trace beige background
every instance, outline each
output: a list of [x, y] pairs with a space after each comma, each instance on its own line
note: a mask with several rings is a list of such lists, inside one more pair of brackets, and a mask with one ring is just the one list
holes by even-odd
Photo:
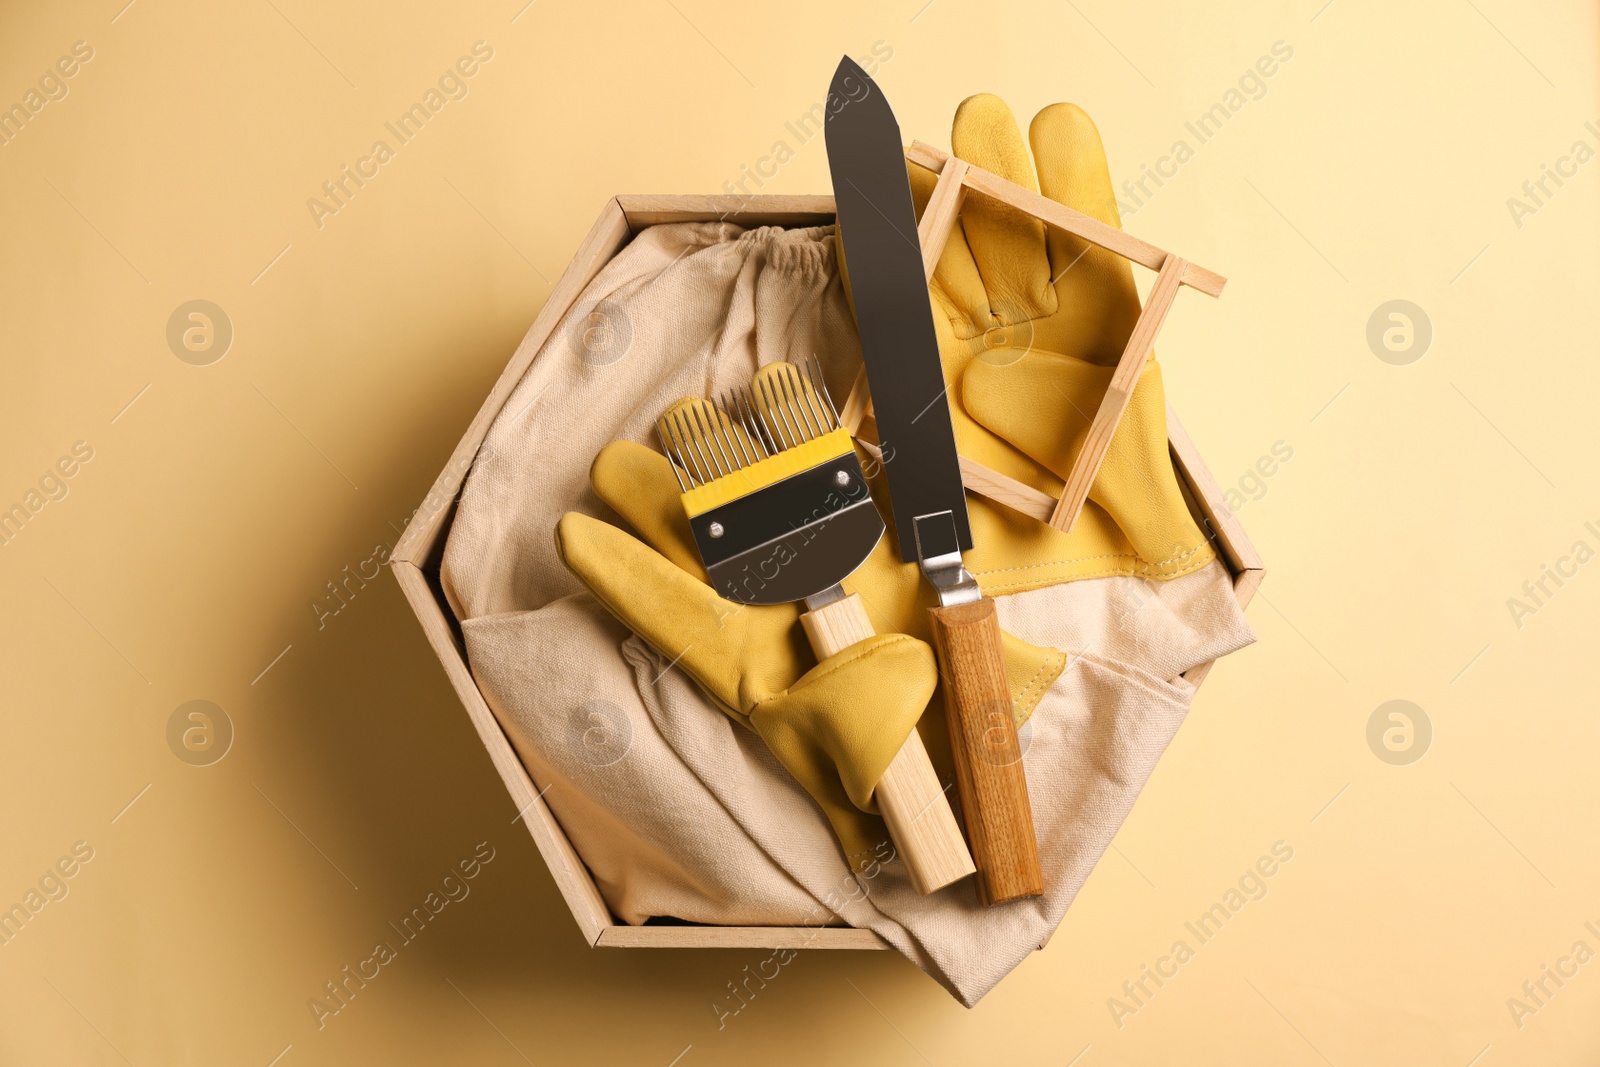
[[[1593, 459], [1599, 163], [1585, 165], [1519, 226], [1506, 200], [1596, 132], [1596, 16], [1591, 4], [1474, 0], [1006, 5], [953, 0], [799, 6], [653, 0], [607, 7], [554, 0], [436, 4], [103, 0], [6, 6], [0, 17], [0, 106], [18, 102], [81, 39], [94, 55], [1, 151], [0, 508], [20, 502], [79, 440], [94, 454], [1, 551], [0, 908], [17, 903], [81, 840], [94, 855], [0, 952], [0, 1062], [8, 1064], [681, 1063], [1353, 1064], [1594, 1064], [1600, 1056], [1600, 962], [1589, 962], [1519, 1021], [1506, 1002], [1583, 942], [1600, 951], [1594, 655], [1600, 564], [1585, 565], [1518, 627], [1506, 602], [1581, 540], [1600, 550], [1600, 482]], [[1131, 817], [1052, 942], [970, 1012], [892, 953], [804, 954], [720, 1031], [710, 1004], [759, 952], [590, 950], [584, 944], [395, 584], [381, 575], [320, 629], [312, 601], [398, 535], [607, 196], [617, 192], [714, 192], [787, 140], [797, 151], [766, 191], [826, 192], [826, 153], [785, 130], [821, 96], [840, 51], [862, 56], [879, 40], [894, 52], [879, 74], [907, 134], [946, 146], [953, 107], [974, 91], [999, 92], [1021, 116], [1072, 99], [1098, 119], [1118, 183], [1154, 162], [1278, 40], [1294, 57], [1127, 222], [1131, 230], [1231, 277], [1223, 300], [1183, 295], [1161, 340], [1170, 395], [1221, 482], [1235, 486], [1280, 440], [1294, 451], [1239, 513], [1270, 566], [1252, 613], [1261, 643], [1219, 665]], [[454, 101], [320, 229], [305, 203], [479, 39], [495, 52]], [[307, 1004], [484, 840], [496, 851], [470, 889], [320, 1031]], [[1294, 850], [1267, 888], [1119, 1027], [1109, 1003], [1279, 840]], [[1403, 367], [1379, 361], [1365, 340], [1368, 316], [1392, 298], [1419, 304], [1435, 332], [1424, 358]], [[168, 748], [168, 717], [193, 698], [220, 704], [237, 732], [223, 760], [192, 767]], [[224, 359], [195, 367], [168, 349], [167, 318], [193, 298], [223, 307], [236, 333]], [[1435, 735], [1420, 761], [1391, 766], [1368, 748], [1367, 720], [1392, 698], [1420, 705]]]

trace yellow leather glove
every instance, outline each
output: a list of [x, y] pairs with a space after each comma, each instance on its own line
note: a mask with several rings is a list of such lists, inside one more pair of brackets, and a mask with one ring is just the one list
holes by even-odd
[[[596, 599], [658, 652], [684, 670], [726, 714], [757, 732], [780, 761], [821, 806], [853, 867], [869, 865], [886, 834], [872, 798], [877, 782], [929, 704], [937, 682], [937, 665], [931, 648], [915, 634], [926, 635], [927, 609], [934, 602], [915, 564], [902, 564], [888, 535], [844, 585], [862, 596], [879, 634], [817, 664], [797, 623], [802, 605], [746, 606], [721, 598], [708, 585], [667, 458], [633, 442], [615, 442], [600, 452], [590, 472], [595, 492], [636, 530], [648, 545], [603, 520], [573, 512], [562, 516], [555, 533], [559, 557]], [[1007, 637], [1006, 658], [1019, 724], [1065, 666], [1065, 654]], [[929, 752], [946, 773], [949, 766], [941, 716], [930, 716]]]
[[[1141, 308], [1128, 261], [979, 194], [969, 193], [929, 286], [959, 453], [1058, 498]], [[1164, 581], [1209, 565], [1216, 555], [1187, 507], [1168, 453], [1164, 397], [1159, 367], [1153, 357], [1147, 362], [1071, 535], [971, 493], [969, 497], [976, 546], [1004, 544], [1002, 557], [972, 569], [985, 593], [996, 596], [1093, 576], [1132, 575]], [[1010, 109], [996, 96], [979, 94], [961, 103], [954, 120], [951, 145], [956, 156], [1114, 226], [1120, 225], [1108, 169], [1097, 130], [1086, 114], [1071, 104], [1055, 104], [1038, 113], [1029, 129], [1039, 180]], [[907, 164], [919, 216], [931, 195], [937, 176], [919, 166]]]

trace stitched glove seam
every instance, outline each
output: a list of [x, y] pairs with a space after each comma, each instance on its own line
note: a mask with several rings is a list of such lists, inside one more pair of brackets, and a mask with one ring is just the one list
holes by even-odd
[[[1069, 580], [1076, 581], [1107, 577], [1128, 577], [1137, 576], [1165, 581], [1185, 576], [1199, 570], [1213, 562], [1216, 558], [1214, 553], [1195, 561], [1182, 570], [1159, 574], [1140, 574], [1136, 569], [1119, 569], [1115, 568], [1078, 575]], [[1024, 579], [1000, 584], [981, 583], [985, 592], [991, 595], [1001, 594], [1014, 590], [1027, 590], [1036, 587], [1032, 581]], [[1042, 564], [1038, 566], [1055, 566], [1055, 564]]]
[[1066, 654], [1060, 650], [1047, 647], [1048, 654], [1036, 673], [1023, 688], [1017, 700], [1018, 705], [1027, 704], [1026, 714], [1022, 716], [1024, 722], [1035, 709], [1049, 683], [1039, 687], [1039, 693], [1030, 697], [1031, 692], [1038, 684], [1041, 677], [1055, 664], [1055, 668], [1051, 672], [1051, 682], [1062, 672], [1066, 662]]
[[1210, 551], [1210, 545], [1203, 542], [1193, 549], [1172, 555], [1161, 561], [1146, 561], [1141, 557], [1124, 553], [1109, 553], [1091, 556], [1071, 557], [1066, 559], [1001, 568], [994, 568], [972, 572], [977, 576], [996, 574], [1076, 563], [1082, 563], [1102, 559], [1132, 559], [1150, 567], [1164, 569], [1176, 566], [1203, 551]]

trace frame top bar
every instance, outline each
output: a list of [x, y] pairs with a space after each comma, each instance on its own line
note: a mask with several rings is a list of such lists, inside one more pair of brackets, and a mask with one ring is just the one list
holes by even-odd
[[[1160, 270], [1168, 255], [1166, 251], [1127, 233], [976, 166], [969, 166], [963, 184], [971, 190], [1008, 204], [1045, 222], [1153, 270]], [[1189, 262], [1179, 282], [1213, 297], [1219, 297], [1228, 280], [1224, 276]], [[914, 141], [905, 154], [910, 161], [936, 173], [941, 172], [950, 154], [919, 141]]]

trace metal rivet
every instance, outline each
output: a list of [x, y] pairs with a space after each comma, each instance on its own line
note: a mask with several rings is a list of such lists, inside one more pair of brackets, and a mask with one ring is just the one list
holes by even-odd
[[719, 538], [723, 536], [725, 530], [722, 524], [718, 522], [712, 522], [709, 526], [707, 532], [711, 538]]
[[836, 485], [842, 488], [850, 485], [851, 481], [851, 476], [847, 471], [841, 470], [836, 472], [834, 479]]

